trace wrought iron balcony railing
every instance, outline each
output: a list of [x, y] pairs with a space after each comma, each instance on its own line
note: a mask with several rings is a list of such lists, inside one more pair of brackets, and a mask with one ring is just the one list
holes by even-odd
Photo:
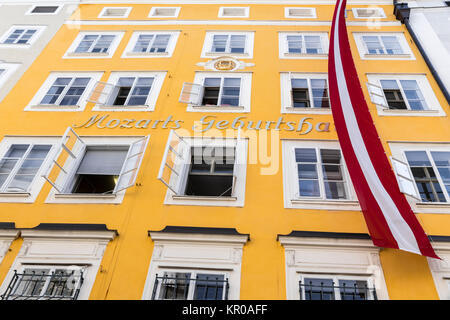
[[363, 281], [355, 281], [349, 280], [340, 282], [337, 286], [333, 281], [314, 281], [305, 281], [305, 283], [299, 282], [300, 300], [337, 300], [335, 299], [343, 300], [377, 300], [376, 289], [367, 287], [367, 282]]

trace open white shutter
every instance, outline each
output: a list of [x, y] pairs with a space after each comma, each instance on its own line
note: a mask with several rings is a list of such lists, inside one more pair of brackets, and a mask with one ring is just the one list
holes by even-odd
[[[84, 142], [76, 133], [71, 127], [68, 127], [65, 132], [60, 142], [59, 148], [55, 154], [52, 160], [42, 176], [44, 178], [51, 184], [53, 188], [57, 190], [59, 193], [63, 193], [64, 189], [64, 185], [60, 184], [58, 185], [55, 180], [51, 180], [50, 176], [54, 170], [59, 171], [58, 177], [61, 174], [68, 176], [69, 172], [68, 168], [64, 166], [68, 157], [72, 157], [76, 163], [78, 158], [73, 150], [76, 146], [82, 149], [81, 152], [77, 152], [78, 155], [83, 155], [83, 151], [86, 147], [86, 144]], [[68, 180], [63, 178], [61, 181], [66, 181]]]
[[236, 185], [238, 181], [239, 177], [239, 173], [242, 172], [241, 167], [246, 165], [246, 159], [245, 159], [247, 152], [246, 154], [245, 146], [246, 148], [245, 140], [241, 138], [241, 128], [239, 128], [238, 131], [238, 135], [236, 140], [235, 155], [235, 162], [233, 172], [233, 183], [231, 196], [236, 196]]
[[146, 148], [149, 140], [149, 135], [143, 138], [136, 141], [131, 144], [129, 149], [123, 165], [115, 188], [114, 193], [116, 193], [131, 187], [134, 186], [137, 176], [137, 174], [141, 165]]
[[190, 155], [191, 143], [179, 136], [174, 130], [170, 130], [169, 136], [158, 175], [158, 179], [177, 196], [181, 193], [181, 179], [183, 179], [185, 170], [190, 163]]
[[118, 93], [119, 87], [109, 83], [97, 81], [87, 100], [87, 101], [102, 105], [108, 105], [112, 104], [112, 102], [108, 101]]
[[204, 88], [202, 85], [193, 83], [184, 83], [183, 86], [180, 96], [179, 101], [180, 102], [188, 104], [197, 105], [201, 105], [201, 101], [203, 97]]
[[415, 180], [411, 172], [408, 164], [397, 159], [392, 157], [390, 157], [400, 190], [403, 193], [412, 197], [416, 199], [421, 200], [421, 198], [416, 189], [415, 184]]
[[388, 108], [387, 102], [386, 102], [383, 90], [381, 86], [371, 83], [367, 82], [367, 85], [371, 101], [376, 105], [378, 105], [384, 108]]

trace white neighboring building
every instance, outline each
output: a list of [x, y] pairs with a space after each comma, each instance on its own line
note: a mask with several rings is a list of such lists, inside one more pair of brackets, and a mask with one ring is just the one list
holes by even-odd
[[22, 1], [6, 0], [2, 0], [0, 6], [0, 103], [53, 37], [66, 20], [78, 7], [79, 0], [59, 0], [55, 1], [39, 0], [28, 0]]
[[407, 3], [409, 10], [409, 22], [414, 32], [440, 79], [447, 92], [447, 101], [450, 90], [450, 1], [438, 0], [401, 0], [393, 2], [402, 3]]

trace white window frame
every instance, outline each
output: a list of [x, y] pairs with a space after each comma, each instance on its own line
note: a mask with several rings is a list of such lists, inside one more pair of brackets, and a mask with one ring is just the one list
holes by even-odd
[[281, 114], [331, 114], [331, 103], [329, 108], [294, 108], [292, 104], [293, 101], [292, 96], [292, 86], [291, 79], [308, 79], [308, 89], [310, 96], [311, 101], [311, 93], [312, 95], [310, 84], [311, 79], [322, 79], [327, 81], [327, 89], [329, 94], [328, 74], [324, 73], [307, 73], [285, 72], [280, 73], [281, 91]]
[[[46, 199], [45, 203], [66, 203], [105, 204], [121, 204], [127, 190], [121, 190], [114, 194], [108, 194], [104, 195], [100, 194], [61, 194], [52, 187]], [[84, 157], [85, 149], [83, 145], [77, 140], [71, 151], [77, 158], [68, 157], [65, 163], [61, 164], [65, 169], [68, 174], [67, 175], [62, 172], [59, 173], [56, 179], [56, 185], [63, 186], [67, 188], [73, 180], [80, 163]], [[113, 137], [109, 136], [82, 136], [83, 142], [86, 143], [86, 147], [93, 146], [123, 146], [130, 145], [140, 139], [145, 138], [142, 136], [117, 136]], [[142, 173], [139, 169], [137, 175]]]
[[[29, 48], [36, 42], [43, 32], [46, 27], [47, 26], [37, 25], [13, 25], [0, 38], [0, 48]], [[31, 38], [30, 38], [28, 43], [22, 44], [9, 44], [3, 43], [12, 33], [12, 32], [17, 29], [36, 29], [36, 31]]]
[[[98, 16], [98, 18], [111, 19], [116, 19], [127, 18], [129, 15], [132, 9], [132, 7], [104, 7]], [[120, 16], [115, 16], [107, 15], [107, 11], [111, 9], [123, 9], [125, 10], [124, 15]]]
[[[178, 18], [181, 7], [152, 7], [149, 13], [148, 18]], [[160, 9], [173, 9], [175, 10], [174, 15], [155, 15], [155, 12]]]
[[[355, 40], [361, 60], [414, 60], [416, 59], [409, 45], [403, 32], [389, 32], [391, 33], [383, 32], [353, 32], [353, 36]], [[385, 47], [381, 40], [380, 36], [395, 36], [397, 39], [399, 44], [403, 50], [403, 54], [372, 54], [368, 53], [367, 47], [363, 39], [364, 36], [377, 36], [379, 39], [382, 46]]]
[[[370, 7], [366, 7], [352, 8], [353, 15], [355, 19], [379, 19], [386, 18], [386, 15], [383, 8], [371, 6]], [[365, 17], [359, 16], [359, 15], [357, 10], [361, 10], [360, 9], [370, 10], [374, 10], [378, 11], [378, 14], [374, 16], [369, 17]]]
[[241, 268], [243, 247], [248, 240], [248, 235], [230, 235], [210, 234], [170, 233], [150, 232], [150, 236], [155, 243], [142, 297], [143, 301], [151, 299], [156, 276], [156, 274], [161, 275], [166, 271], [176, 270], [180, 272], [196, 270], [207, 273], [223, 273], [228, 279], [229, 285], [228, 300], [238, 300], [240, 296]]
[[[29, 10], [27, 11], [26, 15], [55, 15], [59, 14], [60, 10], [62, 9], [63, 5], [59, 5], [50, 3], [45, 4], [44, 2], [44, 4], [40, 4], [31, 6]], [[35, 13], [31, 12], [37, 7], [56, 7], [58, 8], [54, 11], [56, 12], [46, 13]]]
[[[286, 7], [284, 8], [285, 18], [294, 19], [316, 19], [317, 17], [316, 9], [315, 8], [307, 7]], [[293, 9], [306, 9], [310, 10], [312, 14], [309, 16], [299, 16], [291, 15], [289, 11]]]
[[[248, 18], [249, 16], [249, 7], [221, 7], [219, 8], [218, 17], [221, 18]], [[225, 12], [228, 9], [242, 9], [244, 14], [242, 15], [226, 15]]]
[[27, 192], [12, 193], [8, 192], [4, 193], [0, 193], [0, 203], [33, 203], [37, 197], [45, 183], [45, 180], [42, 175], [49, 164], [56, 151], [59, 139], [58, 137], [20, 136], [6, 136], [0, 143], [0, 159], [2, 159], [8, 151], [11, 146], [15, 144], [44, 145], [50, 145], [52, 146], [29, 187]]
[[4, 293], [14, 274], [14, 270], [21, 270], [30, 265], [43, 265], [47, 266], [51, 265], [64, 267], [71, 266], [78, 266], [84, 269], [83, 275], [84, 281], [78, 296], [78, 300], [86, 300], [88, 299], [103, 257], [104, 252], [108, 243], [114, 239], [115, 235], [113, 231], [102, 232], [78, 231], [54, 231], [22, 230], [21, 235], [24, 239], [22, 246], [16, 258], [8, 272], [0, 288], [0, 293]]
[[[383, 116], [446, 116], [445, 112], [442, 108], [428, 80], [426, 75], [422, 74], [366, 74], [369, 83], [374, 84], [382, 88], [380, 80], [396, 80], [397, 82], [400, 80], [415, 80], [426, 102], [427, 106], [427, 110], [403, 110], [383, 108], [382, 106], [376, 104], [378, 115]], [[401, 86], [400, 86], [404, 100], [409, 108], [409, 103], [403, 93]]]
[[338, 211], [342, 210], [361, 211], [357, 198], [346, 164], [341, 151], [343, 172], [344, 180], [346, 184], [346, 191], [349, 199], [326, 199], [322, 185], [323, 181], [320, 163], [318, 163], [318, 169], [320, 185], [321, 197], [299, 197], [298, 176], [298, 171], [297, 164], [295, 160], [295, 148], [308, 148], [320, 149], [337, 149], [341, 150], [338, 141], [308, 140], [288, 140], [282, 139], [282, 159], [283, 171], [284, 207], [295, 209], [313, 209], [334, 210]]
[[379, 248], [374, 246], [371, 240], [323, 238], [309, 237], [297, 237], [286, 235], [288, 236], [279, 236], [279, 241], [284, 248], [286, 265], [286, 291], [288, 300], [300, 300], [299, 285], [299, 277], [303, 274], [313, 275], [319, 278], [332, 274], [347, 278], [358, 277], [370, 280], [371, 284], [375, 287], [378, 300], [388, 300], [389, 298], [387, 289], [379, 256]]
[[[329, 45], [329, 37], [328, 32], [279, 32], [279, 58], [282, 59], [328, 59]], [[319, 54], [295, 53], [288, 53], [288, 47], [287, 36], [318, 36], [320, 37], [323, 53]]]
[[[172, 57], [174, 51], [179, 37], [180, 31], [163, 31], [157, 30], [159, 31], [134, 31], [121, 57], [124, 58], [167, 58]], [[133, 50], [136, 45], [140, 35], [151, 35], [158, 36], [156, 35], [168, 34], [170, 35], [170, 39], [167, 45], [166, 52], [156, 53], [147, 52], [143, 53], [133, 52]]]
[[[450, 143], [419, 142], [388, 142], [392, 153], [392, 157], [401, 161], [407, 164], [410, 171], [410, 167], [406, 157], [405, 151], [426, 151], [428, 156], [433, 151], [450, 151]], [[420, 200], [407, 196], [407, 199], [415, 213], [429, 213], [450, 214], [450, 195], [446, 195], [446, 190], [443, 190], [444, 194], [448, 200], [447, 202], [423, 202]], [[445, 189], [440, 175], [435, 166], [433, 159], [431, 157], [430, 159], [434, 170], [441, 187], [441, 188]], [[415, 181], [414, 186], [417, 195], [419, 194], [417, 188]]]
[[4, 72], [0, 74], [0, 89], [14, 73], [19, 67], [22, 64], [14, 63], [5, 63], [1, 62], [0, 65], [0, 69], [4, 69], [5, 70]]
[[[226, 207], [243, 207], [245, 202], [246, 173], [247, 169], [248, 140], [240, 138], [242, 145], [243, 153], [235, 153], [235, 160], [233, 174], [237, 179], [233, 182], [233, 195], [230, 197], [211, 197], [182, 195], [178, 195], [168, 188], [164, 200], [164, 204], [173, 205], [215, 206]], [[185, 142], [187, 142], [190, 147], [194, 146], [199, 147], [203, 146], [214, 147], [236, 147], [238, 139], [208, 138], [182, 137]], [[183, 190], [186, 185], [190, 167], [183, 162], [188, 159], [190, 164], [191, 156], [190, 149], [184, 148], [181, 150], [177, 150], [182, 158], [176, 159], [175, 164], [176, 168], [181, 168], [176, 186], [176, 190]], [[174, 175], [169, 178], [174, 178]]]
[[450, 266], [448, 262], [450, 261], [450, 242], [433, 242], [433, 247], [436, 253], [442, 260], [431, 258], [427, 258], [428, 263], [440, 300], [450, 300]]
[[[86, 107], [88, 95], [92, 90], [96, 82], [99, 81], [103, 73], [104, 72], [52, 72], [40, 87], [37, 92], [29, 103], [24, 110], [27, 111], [58, 111], [62, 112], [75, 111], [83, 111]], [[70, 106], [48, 105], [41, 105], [40, 103], [48, 91], [58, 77], [69, 77], [73, 78], [80, 77], [90, 77], [91, 79], [82, 95], [79, 100], [77, 106]]]
[[[201, 58], [216, 58], [226, 56], [242, 58], [249, 59], [253, 59], [254, 36], [254, 32], [225, 31], [208, 31], [205, 36], [204, 44], [202, 49]], [[212, 51], [213, 39], [215, 35], [242, 35], [246, 37], [245, 44], [245, 53], [233, 53], [221, 52], [217, 53]]]
[[148, 96], [145, 105], [139, 106], [116, 106], [96, 104], [91, 111], [111, 111], [116, 112], [139, 111], [154, 111], [165, 77], [168, 72], [111, 72], [110, 76], [107, 83], [114, 85], [116, 85], [120, 77], [153, 77], [154, 79]]
[[188, 104], [186, 110], [186, 111], [191, 112], [205, 112], [228, 113], [246, 113], [250, 112], [251, 108], [251, 91], [252, 73], [243, 73], [231, 72], [227, 73], [207, 72], [196, 72], [194, 79], [194, 83], [203, 86], [205, 78], [241, 78], [240, 95], [240, 101], [239, 106], [208, 106]]
[[[66, 52], [63, 57], [63, 59], [99, 59], [112, 58], [123, 37], [124, 32], [99, 31], [80, 31], [79, 33]], [[80, 44], [85, 35], [100, 35], [98, 36], [107, 35], [111, 35], [115, 36], [115, 37], [111, 44], [107, 53], [99, 53], [85, 52], [79, 53], [75, 52], [76, 49]]]

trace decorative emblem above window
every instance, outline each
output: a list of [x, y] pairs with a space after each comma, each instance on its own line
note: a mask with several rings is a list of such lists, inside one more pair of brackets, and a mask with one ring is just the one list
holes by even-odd
[[256, 64], [252, 63], [247, 63], [243, 61], [240, 61], [234, 58], [226, 56], [222, 56], [215, 59], [210, 60], [206, 62], [201, 62], [196, 64], [199, 66], [203, 66], [205, 70], [222, 71], [234, 71], [248, 67], [254, 66]]

